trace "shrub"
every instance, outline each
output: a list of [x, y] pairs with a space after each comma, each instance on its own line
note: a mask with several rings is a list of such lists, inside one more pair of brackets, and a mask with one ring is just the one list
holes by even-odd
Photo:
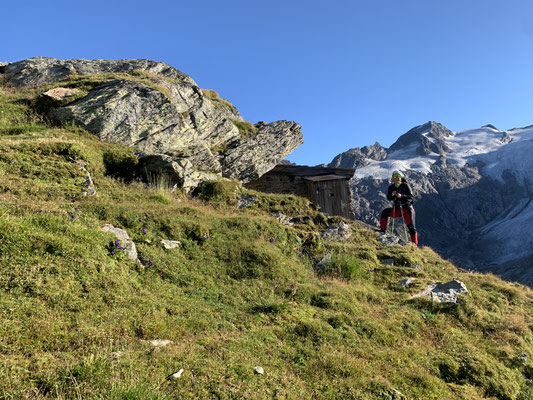
[[238, 197], [236, 191], [239, 186], [239, 183], [235, 181], [221, 180], [216, 181], [207, 181], [203, 183], [195, 190], [194, 195], [197, 195], [201, 200], [208, 201], [212, 204], [236, 205]]
[[132, 149], [122, 149], [120, 150], [109, 150], [104, 152], [103, 156], [103, 160], [106, 170], [106, 174], [115, 178], [121, 178], [127, 182], [131, 181], [135, 176], [135, 171], [139, 161], [137, 156], [134, 154]]
[[358, 279], [364, 276], [365, 272], [364, 268], [361, 265], [360, 260], [353, 256], [349, 255], [338, 255], [333, 257], [330, 263], [324, 266], [319, 273], [321, 275], [337, 278], [350, 280], [353, 279]]

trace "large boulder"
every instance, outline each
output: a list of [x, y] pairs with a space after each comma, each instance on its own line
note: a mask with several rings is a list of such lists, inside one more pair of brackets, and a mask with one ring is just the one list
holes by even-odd
[[[245, 183], [269, 171], [303, 142], [300, 124], [288, 121], [278, 121], [268, 124], [261, 122], [254, 126], [244, 121], [237, 109], [213, 91], [200, 89], [191, 77], [163, 63], [146, 60], [61, 60], [50, 58], [39, 57], [8, 64], [5, 68], [5, 79], [12, 84], [23, 86], [51, 85], [74, 87], [84, 74], [93, 81], [86, 95], [65, 105], [55, 105], [48, 113], [49, 118], [60, 123], [73, 122], [83, 127], [103, 140], [134, 147], [145, 155], [163, 155], [166, 163], [189, 161], [186, 168], [179, 168], [181, 172], [200, 171], [192, 180], [200, 181], [205, 177], [212, 179], [213, 175], [237, 179]], [[146, 159], [142, 168], [154, 169], [146, 165]], [[249, 131], [243, 132], [243, 126], [249, 127]], [[156, 163], [161, 165], [161, 160], [156, 158]], [[181, 175], [178, 180], [185, 181]]]

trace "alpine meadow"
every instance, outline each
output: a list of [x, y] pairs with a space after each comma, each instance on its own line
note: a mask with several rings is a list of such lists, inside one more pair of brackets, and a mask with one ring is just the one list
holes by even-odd
[[[154, 72], [75, 73], [32, 85], [16, 85], [0, 75], [0, 399], [405, 399], [525, 400], [533, 398], [533, 293], [527, 286], [459, 268], [439, 256], [431, 247], [381, 243], [372, 227], [358, 221], [323, 214], [309, 199], [293, 195], [272, 194], [249, 190], [242, 183], [251, 174], [262, 175], [266, 168], [241, 166], [233, 156], [239, 147], [248, 154], [271, 136], [292, 134], [294, 143], [300, 143], [296, 124], [285, 121], [255, 126], [239, 119], [233, 106], [213, 91], [191, 91], [207, 108], [225, 114], [227, 141], [209, 141], [203, 152], [195, 151], [187, 168], [196, 168], [210, 153], [209, 166], [221, 159], [220, 176], [238, 169], [239, 175], [214, 178], [203, 169], [201, 182], [183, 189], [165, 169], [148, 170], [136, 147], [99, 139], [91, 122], [57, 120], [59, 116], [72, 115], [86, 103], [93, 105], [118, 83], [149, 93], [162, 102], [161, 112], [168, 113], [177, 83]], [[467, 289], [452, 302], [438, 301], [431, 295], [421, 295], [431, 284], [461, 281]], [[171, 118], [186, 120], [199, 129], [207, 123], [185, 108]], [[78, 90], [61, 100], [51, 100], [42, 94], [58, 87]], [[276, 156], [263, 160], [277, 164], [294, 145], [286, 142]], [[194, 153], [184, 147], [172, 153], [184, 157]], [[348, 235], [335, 237], [341, 226]], [[155, 124], [163, 124], [159, 118], [148, 117]]]

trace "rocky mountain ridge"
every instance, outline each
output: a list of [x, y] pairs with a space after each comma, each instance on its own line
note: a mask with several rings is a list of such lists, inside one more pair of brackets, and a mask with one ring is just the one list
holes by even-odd
[[[213, 91], [200, 89], [191, 77], [164, 63], [147, 60], [64, 60], [42, 57], [38, 57], [8, 64], [3, 69], [4, 80], [9, 84], [16, 86], [77, 89], [62, 99], [49, 102], [48, 118], [59, 123], [76, 123], [105, 141], [120, 143], [137, 149], [144, 169], [150, 171], [163, 168], [176, 181], [187, 189], [192, 189], [205, 180], [215, 179], [219, 176], [236, 179], [245, 182], [260, 176], [272, 168], [303, 142], [300, 124], [291, 121], [261, 122], [254, 125], [244, 121], [236, 108]], [[149, 165], [154, 158], [158, 162]]]
[[[527, 230], [533, 222], [533, 187], [529, 172], [533, 166], [533, 129], [526, 127], [506, 131], [500, 130], [491, 125], [455, 133], [435, 122], [430, 122], [414, 128], [399, 138], [391, 147], [374, 159], [370, 157], [360, 159], [351, 185], [353, 193], [353, 208], [356, 218], [370, 224], [377, 225], [381, 209], [390, 205], [385, 196], [392, 170], [401, 170], [406, 174], [416, 196], [415, 205], [421, 244], [431, 246], [444, 256], [466, 268], [494, 272], [508, 279], [533, 285], [533, 273], [528, 268], [533, 252], [533, 243]], [[346, 159], [347, 152], [337, 157]]]

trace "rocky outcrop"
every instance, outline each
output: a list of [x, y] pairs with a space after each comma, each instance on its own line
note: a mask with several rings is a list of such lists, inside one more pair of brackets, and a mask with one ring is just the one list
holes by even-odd
[[328, 165], [328, 167], [337, 168], [357, 169], [368, 164], [369, 160], [384, 160], [387, 156], [387, 149], [383, 148], [377, 141], [373, 146], [365, 146], [361, 148], [353, 148], [336, 156]]
[[148, 73], [158, 75], [168, 79], [176, 80], [193, 85], [196, 85], [192, 78], [176, 69], [165, 63], [148, 60], [86, 60], [82, 59], [62, 60], [45, 57], [36, 57], [9, 64], [5, 67], [5, 74], [6, 80], [18, 86], [36, 86], [48, 83], [52, 83], [60, 81], [73, 75], [97, 75], [115, 73], [132, 73], [135, 71], [144, 71]]
[[252, 137], [245, 139], [237, 139], [236, 142], [230, 144], [230, 148], [223, 153], [221, 158], [222, 172], [222, 176], [230, 178], [236, 178], [244, 182], [248, 182], [261, 176], [272, 169], [276, 165], [284, 159], [287, 149], [295, 149], [303, 142], [299, 124], [287, 121], [277, 121], [269, 124], [257, 124], [257, 133]]
[[[4, 78], [13, 85], [28, 86], [56, 83], [76, 88], [76, 77], [85, 75], [98, 76], [98, 80], [86, 95], [65, 105], [52, 108], [47, 115], [58, 123], [73, 122], [83, 127], [103, 140], [134, 147], [143, 155], [150, 155], [142, 162], [142, 169], [153, 170], [157, 166], [147, 164], [150, 159], [156, 161], [156, 165], [164, 165], [167, 171], [176, 170], [175, 181], [180, 182], [189, 181], [188, 188], [194, 187], [203, 180], [221, 176], [247, 182], [260, 176], [271, 169], [303, 142], [300, 125], [294, 122], [278, 121], [269, 124], [262, 122], [250, 127], [249, 132], [242, 132], [242, 127], [245, 123], [235, 107], [214, 92], [200, 89], [191, 77], [163, 63], [146, 60], [61, 60], [40, 57], [9, 64], [5, 68]], [[195, 173], [190, 180], [184, 176]]]

